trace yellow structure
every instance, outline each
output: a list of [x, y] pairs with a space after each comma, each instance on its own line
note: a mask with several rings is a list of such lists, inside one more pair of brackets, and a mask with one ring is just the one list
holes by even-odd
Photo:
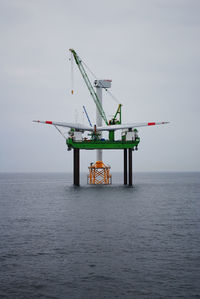
[[111, 167], [106, 165], [101, 161], [95, 161], [97, 162], [88, 167], [89, 171], [88, 180], [88, 184], [94, 184], [92, 185], [101, 184], [105, 184], [107, 185], [112, 183], [111, 180], [112, 176], [110, 174], [110, 169]]

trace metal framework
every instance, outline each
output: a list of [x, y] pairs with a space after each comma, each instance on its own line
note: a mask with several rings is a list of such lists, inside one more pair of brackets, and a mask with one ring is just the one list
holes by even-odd
[[89, 171], [88, 180], [88, 184], [95, 185], [101, 184], [108, 185], [112, 183], [112, 177], [110, 174], [110, 169], [111, 167], [106, 165], [101, 161], [97, 161], [97, 162], [88, 167]]
[[74, 57], [76, 63], [86, 84], [93, 99], [103, 120], [105, 121], [106, 125], [108, 125], [108, 122], [104, 111], [101, 105], [97, 95], [92, 85], [84, 68], [82, 64], [81, 60], [77, 54], [74, 49], [70, 49], [70, 50]]

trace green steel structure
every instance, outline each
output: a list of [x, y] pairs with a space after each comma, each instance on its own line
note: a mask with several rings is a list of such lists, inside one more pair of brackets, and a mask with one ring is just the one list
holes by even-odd
[[[109, 131], [109, 140], [100, 139], [98, 133], [94, 127], [94, 131], [90, 134], [92, 139], [86, 139], [86, 138], [81, 141], [75, 141], [72, 136], [66, 140], [69, 150], [75, 148], [91, 150], [94, 149], [130, 149], [128, 148], [136, 149], [140, 141], [138, 137], [133, 141], [126, 141], [124, 136], [121, 140], [115, 141], [115, 133], [113, 129]], [[74, 49], [69, 49], [71, 52], [78, 67], [83, 78], [90, 93], [99, 112], [102, 118], [106, 124], [110, 127], [117, 124], [121, 124], [122, 119], [121, 118], [121, 109], [122, 105], [120, 103], [115, 114], [111, 120], [107, 120], [107, 118], [98, 96], [93, 87], [83, 66], [82, 61]], [[102, 84], [102, 88], [106, 88]]]
[[66, 141], [67, 145], [69, 150], [75, 148], [88, 150], [101, 149], [116, 149], [114, 150], [121, 149], [131, 149], [136, 150], [138, 149], [138, 145], [140, 141], [140, 140], [139, 136], [135, 141], [127, 141], [119, 140], [115, 141], [105, 140], [90, 140], [92, 139], [80, 141], [75, 141], [71, 138], [68, 138]]

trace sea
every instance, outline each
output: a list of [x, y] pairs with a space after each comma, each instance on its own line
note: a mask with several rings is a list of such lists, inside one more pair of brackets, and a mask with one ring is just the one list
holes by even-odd
[[72, 182], [72, 173], [0, 173], [0, 298], [17, 299], [46, 298], [92, 299], [101, 298], [145, 298], [149, 299], [164, 298], [200, 298], [200, 173], [134, 173], [134, 187], [123, 186], [123, 178], [121, 173], [113, 173], [113, 184], [109, 186], [87, 186], [86, 174], [81, 174], [81, 187], [73, 187]]

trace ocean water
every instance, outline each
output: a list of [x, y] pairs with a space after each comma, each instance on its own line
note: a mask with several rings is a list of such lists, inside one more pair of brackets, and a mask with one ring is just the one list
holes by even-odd
[[82, 187], [72, 187], [72, 174], [0, 174], [0, 298], [93, 298], [200, 298], [200, 173], [135, 173], [134, 178], [134, 188], [122, 186], [122, 174], [113, 174], [113, 186], [87, 186], [85, 174], [82, 178]]

